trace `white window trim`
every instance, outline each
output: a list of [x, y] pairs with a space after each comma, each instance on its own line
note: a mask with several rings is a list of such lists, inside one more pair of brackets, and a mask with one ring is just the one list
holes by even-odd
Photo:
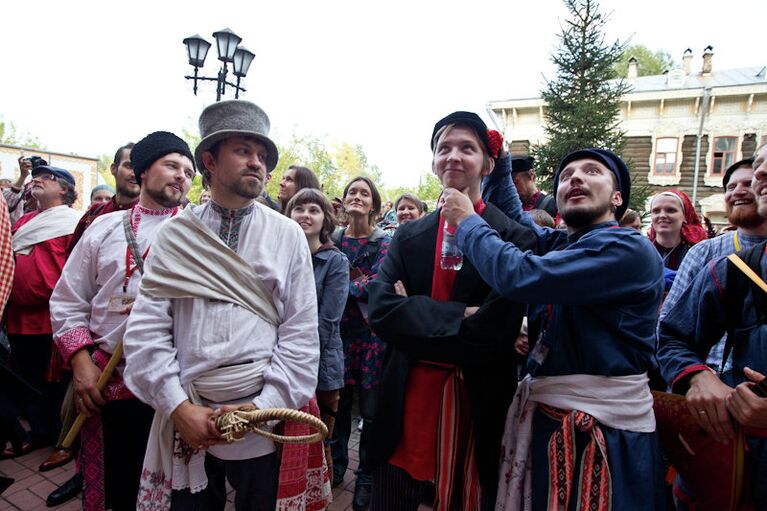
[[[736, 139], [736, 149], [733, 162], [734, 163], [742, 159], [742, 150], [743, 134], [739, 132], [734, 134], [727, 134], [733, 132], [715, 132], [708, 133], [709, 139], [708, 150], [705, 156], [706, 169], [704, 175], [704, 186], [721, 187], [722, 185], [723, 174], [719, 175], [714, 175], [711, 173], [713, 169], [713, 158], [714, 146], [716, 138], [727, 137]], [[724, 168], [723, 172], [727, 170]]]
[[[649, 162], [649, 171], [647, 177], [648, 183], [652, 185], [668, 186], [680, 184], [681, 179], [682, 149], [683, 138], [676, 134], [662, 135], [654, 134], [652, 140], [652, 149]], [[672, 138], [677, 140], [677, 150], [675, 162], [675, 169], [674, 174], [668, 175], [658, 175], [654, 174], [657, 144], [658, 139]]]

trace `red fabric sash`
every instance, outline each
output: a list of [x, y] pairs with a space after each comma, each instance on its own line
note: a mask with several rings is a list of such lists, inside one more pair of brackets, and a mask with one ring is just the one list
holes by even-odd
[[539, 409], [550, 418], [561, 421], [561, 425], [554, 433], [549, 442], [548, 456], [550, 470], [549, 491], [547, 510], [556, 511], [568, 509], [574, 481], [575, 447], [575, 428], [592, 435], [584, 453], [581, 468], [578, 496], [579, 500], [578, 509], [586, 509], [596, 511], [607, 511], [611, 509], [612, 490], [604, 435], [596, 419], [587, 413], [576, 410], [567, 411], [540, 404]]
[[[310, 444], [283, 444], [280, 467], [276, 509], [280, 511], [317, 511], [325, 509], [332, 501], [330, 481], [324, 454], [324, 447], [322, 441]], [[308, 435], [312, 433], [311, 428], [307, 425], [289, 421], [284, 424], [284, 436], [297, 436]], [[300, 410], [320, 418], [320, 411], [314, 396], [309, 403]]]
[[474, 436], [470, 413], [469, 401], [461, 369], [455, 367], [442, 388], [438, 429], [436, 475], [435, 473], [436, 495], [434, 505], [435, 510], [454, 510], [454, 501], [462, 501], [461, 509], [468, 511], [480, 509], [481, 491], [474, 453]]

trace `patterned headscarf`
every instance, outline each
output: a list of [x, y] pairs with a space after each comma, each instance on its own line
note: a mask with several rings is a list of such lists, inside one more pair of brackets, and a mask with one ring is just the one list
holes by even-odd
[[[684, 215], [684, 221], [681, 230], [681, 239], [689, 245], [693, 245], [708, 238], [707, 233], [701, 222], [699, 217], [694, 208], [690, 199], [684, 192], [677, 190], [670, 190], [659, 193], [653, 197], [650, 204], [659, 196], [673, 197], [679, 201], [683, 209]], [[651, 224], [648, 235], [650, 240], [654, 242], [656, 238], [656, 234], [653, 226]]]

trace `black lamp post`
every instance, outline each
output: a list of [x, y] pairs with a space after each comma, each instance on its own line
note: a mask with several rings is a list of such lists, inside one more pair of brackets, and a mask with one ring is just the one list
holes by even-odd
[[[194, 76], [184, 77], [194, 81], [193, 94], [197, 95], [197, 80], [217, 81], [216, 88], [217, 96], [215, 101], [220, 101], [226, 90], [227, 85], [235, 88], [235, 98], [239, 98], [239, 91], [246, 92], [245, 88], [240, 86], [240, 80], [245, 77], [255, 54], [238, 45], [243, 40], [229, 29], [224, 29], [213, 33], [216, 42], [218, 58], [223, 64], [215, 77], [198, 76], [198, 69], [203, 66], [206, 56], [211, 44], [196, 34], [183, 40], [187, 48], [189, 62], [194, 68]], [[232, 64], [234, 74], [237, 78], [237, 83], [227, 82], [228, 63]]]

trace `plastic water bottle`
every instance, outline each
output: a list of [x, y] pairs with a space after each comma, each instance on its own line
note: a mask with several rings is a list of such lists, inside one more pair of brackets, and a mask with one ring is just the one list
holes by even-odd
[[457, 271], [462, 268], [463, 260], [463, 255], [457, 245], [456, 235], [456, 226], [451, 226], [445, 221], [443, 232], [443, 236], [441, 248], [440, 267], [444, 270], [452, 270]]

